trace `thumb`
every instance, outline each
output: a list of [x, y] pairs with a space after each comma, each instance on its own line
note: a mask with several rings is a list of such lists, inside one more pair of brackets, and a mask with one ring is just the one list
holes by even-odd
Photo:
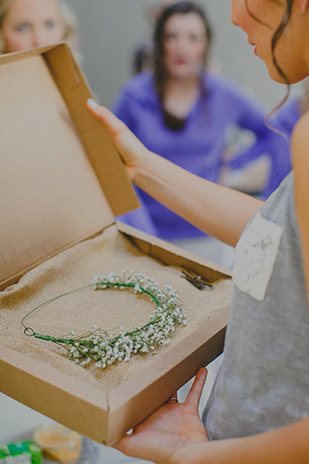
[[94, 116], [101, 121], [109, 132], [112, 137], [118, 137], [121, 133], [126, 127], [124, 123], [120, 120], [107, 108], [103, 106], [98, 105], [96, 101], [91, 98], [87, 99], [87, 107]]
[[200, 368], [197, 373], [194, 381], [186, 399], [186, 404], [190, 404], [192, 406], [197, 409], [199, 404], [203, 389], [206, 380], [207, 374], [207, 369], [203, 368]]

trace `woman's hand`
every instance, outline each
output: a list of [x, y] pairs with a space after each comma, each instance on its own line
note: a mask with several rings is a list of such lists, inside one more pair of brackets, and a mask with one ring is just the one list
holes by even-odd
[[127, 435], [116, 444], [115, 448], [130, 456], [166, 464], [171, 463], [175, 464], [180, 462], [178, 457], [182, 449], [194, 444], [208, 441], [207, 434], [198, 412], [198, 407], [207, 373], [206, 369], [201, 368], [198, 372], [190, 391], [184, 403], [179, 403], [174, 399], [170, 399], [157, 410], [134, 429], [131, 435]]
[[136, 170], [140, 167], [147, 156], [149, 152], [146, 148], [121, 120], [120, 120], [110, 111], [106, 107], [100, 106], [92, 99], [87, 100], [87, 106], [94, 116], [102, 122], [110, 134], [119, 152], [122, 157], [130, 177], [133, 182], [135, 177]]

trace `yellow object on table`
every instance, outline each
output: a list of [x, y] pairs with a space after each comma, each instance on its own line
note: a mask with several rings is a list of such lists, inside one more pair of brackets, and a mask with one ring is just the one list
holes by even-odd
[[73, 431], [59, 424], [58, 424], [44, 428], [41, 428], [35, 431], [34, 436], [34, 440], [46, 456], [63, 464], [72, 464], [79, 458], [82, 444], [82, 439], [80, 435]]

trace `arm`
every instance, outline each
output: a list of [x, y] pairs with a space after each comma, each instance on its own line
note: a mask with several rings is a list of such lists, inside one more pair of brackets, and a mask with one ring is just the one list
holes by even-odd
[[307, 111], [302, 117], [296, 125], [292, 138], [292, 156], [294, 168], [295, 182], [295, 199], [296, 213], [299, 225], [302, 244], [304, 269], [308, 304], [309, 302], [309, 210], [308, 206], [309, 198], [309, 119], [309, 114]]
[[237, 438], [207, 442], [195, 443], [175, 452], [171, 457], [170, 464], [246, 464], [304, 464], [308, 463], [309, 451], [309, 443], [308, 439], [309, 429], [309, 417], [284, 427], [264, 433], [254, 435], [242, 438]]
[[262, 202], [247, 195], [218, 185], [200, 178], [148, 150], [128, 129], [124, 124], [120, 121], [107, 109], [97, 106], [93, 107], [88, 104], [89, 108], [97, 118], [101, 120], [108, 130], [124, 161], [130, 177], [135, 184], [157, 200], [205, 232], [217, 238], [230, 245], [235, 246], [247, 222], [260, 207]]
[[153, 153], [147, 152], [147, 162], [142, 164], [135, 170], [133, 179], [134, 183], [168, 208], [175, 212], [186, 220], [205, 232], [230, 245], [235, 246], [245, 226], [254, 213], [260, 208], [262, 202], [249, 196], [203, 179], [191, 173]]

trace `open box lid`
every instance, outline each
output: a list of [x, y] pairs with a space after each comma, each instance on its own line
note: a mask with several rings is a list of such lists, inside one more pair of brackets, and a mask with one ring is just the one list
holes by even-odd
[[95, 119], [86, 108], [86, 102], [91, 93], [67, 45], [63, 43], [30, 51], [3, 55], [0, 59], [0, 115], [1, 121], [0, 156], [1, 161], [0, 180], [0, 290], [16, 281], [23, 273], [62, 250], [97, 233], [114, 222], [114, 217], [138, 207], [138, 200], [127, 176], [119, 155], [109, 135], [100, 122]]

